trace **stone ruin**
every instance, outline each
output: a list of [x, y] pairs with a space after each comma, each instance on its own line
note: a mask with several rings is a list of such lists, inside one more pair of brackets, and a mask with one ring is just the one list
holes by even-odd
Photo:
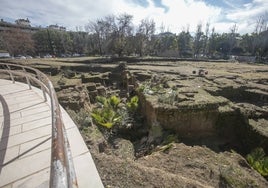
[[[268, 153], [268, 107], [267, 103], [268, 99], [267, 78], [253, 79], [244, 79], [239, 75], [230, 74], [224, 75], [210, 74], [211, 70], [208, 71], [201, 67], [203, 73], [190, 71], [186, 74], [184, 73], [168, 74], [156, 71], [137, 70], [128, 66], [125, 62], [121, 62], [117, 66], [109, 67], [95, 65], [90, 67], [73, 69], [80, 81], [80, 85], [63, 85], [57, 89], [60, 103], [65, 107], [75, 110], [82, 108], [91, 108], [91, 104], [95, 103], [96, 96], [106, 96], [117, 95], [124, 98], [134, 94], [138, 94], [140, 101], [141, 113], [145, 119], [144, 125], [150, 130], [148, 134], [151, 141], [160, 139], [166, 130], [175, 132], [182, 139], [198, 139], [198, 142], [203, 139], [214, 137], [218, 143], [217, 150], [234, 148], [244, 153], [248, 153], [252, 149], [258, 146], [263, 147]], [[263, 70], [254, 70], [257, 71], [265, 71]]]

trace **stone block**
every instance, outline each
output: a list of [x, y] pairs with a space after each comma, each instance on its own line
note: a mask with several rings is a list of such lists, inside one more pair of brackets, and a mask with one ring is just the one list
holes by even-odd
[[88, 91], [90, 92], [91, 91], [95, 91], [96, 89], [96, 84], [94, 83], [88, 83], [85, 85]]
[[98, 95], [105, 96], [106, 94], [106, 88], [104, 86], [101, 86], [97, 87], [97, 89]]

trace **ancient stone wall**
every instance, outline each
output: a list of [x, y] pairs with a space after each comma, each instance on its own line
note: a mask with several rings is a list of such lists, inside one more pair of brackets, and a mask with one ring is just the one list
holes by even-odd
[[219, 113], [218, 108], [214, 108], [206, 109], [208, 108], [186, 109], [181, 109], [176, 106], [166, 105], [159, 105], [156, 98], [152, 97], [147, 97], [143, 94], [139, 94], [142, 113], [146, 118], [147, 123], [149, 127], [153, 125], [156, 122], [160, 124], [162, 128], [172, 130], [176, 132], [183, 137], [194, 136], [192, 135], [199, 136], [213, 135], [217, 133], [216, 132], [215, 125], [218, 119]]

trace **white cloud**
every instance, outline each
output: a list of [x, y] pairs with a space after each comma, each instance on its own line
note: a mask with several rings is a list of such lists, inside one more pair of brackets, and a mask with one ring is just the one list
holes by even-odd
[[43, 26], [53, 24], [63, 25], [70, 29], [74, 29], [77, 26], [83, 26], [89, 22], [87, 21], [103, 17], [110, 14], [128, 13], [134, 15], [134, 24], [138, 24], [142, 18], [153, 18], [159, 27], [162, 23], [173, 32], [178, 32], [180, 28], [188, 24], [193, 27], [201, 21], [205, 22], [206, 21], [212, 20], [219, 15], [220, 10], [219, 8], [207, 6], [204, 2], [196, 2], [192, 0], [185, 1], [177, 0], [162, 0], [163, 5], [169, 7], [169, 11], [166, 13], [164, 8], [156, 7], [155, 6], [152, 0], [148, 0], [150, 6], [146, 7], [143, 7], [137, 4], [131, 3], [131, 1], [121, 0], [100, 0], [96, 1], [90, 0], [78, 0], [74, 1], [70, 0], [59, 0], [55, 1], [49, 0], [50, 1], [42, 0], [37, 1], [35, 0], [25, 0], [23, 3], [19, 0], [4, 0], [2, 4], [4, 5], [1, 9], [0, 17], [15, 19], [29, 17], [33, 25], [41, 25]]
[[[163, 23], [171, 31], [176, 33], [181, 31], [182, 28], [190, 24], [190, 30], [195, 31], [196, 25], [201, 22], [202, 23], [210, 22], [211, 27], [215, 26], [217, 32], [228, 32], [230, 27], [235, 23], [237, 23], [240, 32], [252, 32], [250, 30], [254, 17], [262, 13], [268, 6], [268, 0], [254, 0], [250, 3], [239, 6], [235, 5], [229, 10], [214, 6], [209, 5], [202, 0], [162, 0], [162, 4], [169, 8], [166, 12], [164, 8], [156, 7], [152, 0], [148, 0], [149, 5], [145, 7], [134, 3], [130, 0], [63, 0], [24, 0], [23, 2], [20, 0], [1, 0], [0, 14], [0, 18], [8, 19], [13, 21], [19, 18], [29, 18], [33, 26], [46, 26], [52, 24], [58, 24], [74, 30], [76, 26], [85, 26], [89, 20], [94, 20], [112, 14], [128, 13], [134, 16], [133, 24], [138, 25], [141, 19], [148, 18], [154, 19], [158, 27]], [[229, 3], [230, 3], [230, 0], [224, 0]]]
[[164, 8], [155, 7], [152, 1], [149, 0], [149, 6], [145, 8], [141, 6], [132, 4], [133, 5], [126, 4], [123, 0], [119, 0], [121, 6], [114, 9], [118, 12], [126, 12], [130, 14], [134, 15], [134, 22], [137, 26], [141, 19], [148, 18], [154, 19], [154, 20], [159, 28], [163, 22], [166, 28], [173, 32], [179, 32], [184, 26], [190, 25], [191, 30], [195, 30], [196, 25], [201, 22], [204, 24], [207, 22], [215, 22], [220, 15], [221, 9], [219, 8], [206, 5], [204, 2], [190, 0], [186, 1], [176, 0], [162, 0], [162, 4], [170, 8], [166, 13]]
[[188, 24], [190, 25], [190, 30], [195, 30], [196, 25], [200, 23], [206, 24], [204, 23], [208, 22], [214, 23], [220, 15], [221, 9], [216, 7], [206, 5], [204, 2], [200, 1], [196, 1], [190, 0], [186, 1], [174, 0], [164, 0], [163, 3], [170, 7], [170, 10], [168, 14], [164, 16], [165, 22], [172, 26], [180, 28]]
[[266, 4], [266, 5], [261, 6], [257, 6], [251, 3], [252, 4], [245, 4], [247, 5], [239, 9], [237, 9], [231, 12], [227, 15], [227, 18], [234, 20], [240, 21], [244, 19], [250, 19], [259, 16], [265, 12], [266, 11], [267, 11], [268, 4], [268, 0]]
[[244, 5], [240, 7], [230, 11], [227, 13], [226, 18], [233, 22], [233, 23], [237, 23], [238, 27], [238, 31], [241, 33], [249, 33], [253, 31], [254, 29], [257, 18], [267, 12], [268, 2], [267, 0], [254, 0], [250, 3], [244, 4]]

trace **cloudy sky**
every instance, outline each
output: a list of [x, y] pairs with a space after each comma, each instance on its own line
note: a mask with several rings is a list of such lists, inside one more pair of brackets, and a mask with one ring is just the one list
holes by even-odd
[[17, 18], [29, 18], [32, 26], [41, 26], [45, 27], [52, 24], [57, 24], [61, 26], [65, 26], [68, 30], [74, 30], [77, 28], [83, 29], [86, 24], [99, 18], [112, 14], [128, 13], [134, 16], [133, 21], [135, 25], [139, 24], [140, 20], [145, 18], [154, 19], [158, 29], [163, 24], [166, 30], [176, 33], [181, 31], [189, 26], [190, 31], [195, 31], [197, 23], [201, 23], [205, 25], [207, 21], [218, 32], [228, 32], [233, 25], [237, 24], [239, 32], [243, 34], [252, 32], [257, 19], [261, 15], [268, 11], [268, 0], [0, 0], [0, 18], [13, 23]]

